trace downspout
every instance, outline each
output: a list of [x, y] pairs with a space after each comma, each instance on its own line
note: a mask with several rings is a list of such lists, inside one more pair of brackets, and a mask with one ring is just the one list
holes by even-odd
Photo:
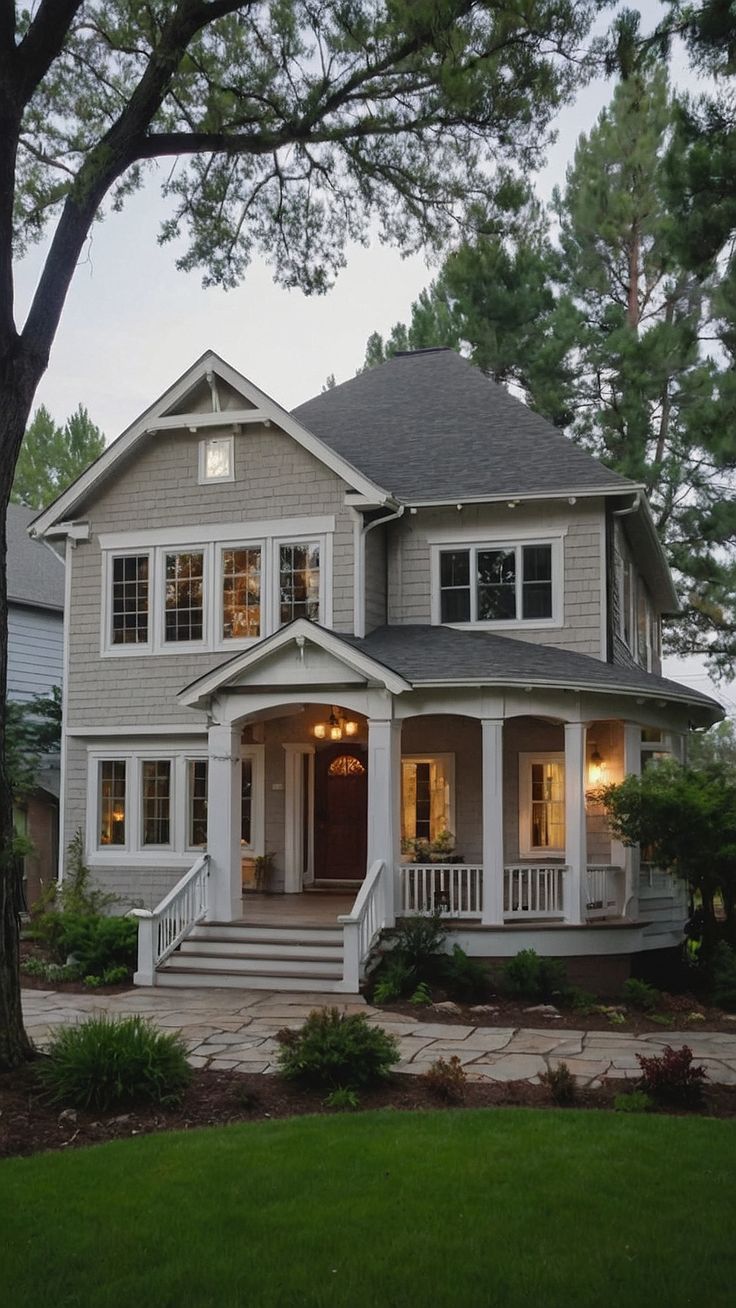
[[[356, 612], [356, 637], [365, 638], [366, 598], [365, 573], [365, 541], [368, 534], [373, 528], [397, 520], [402, 517], [405, 511], [405, 505], [400, 505], [397, 510], [374, 520], [363, 526], [360, 532], [358, 544], [360, 553], [359, 564], [360, 586], [360, 602]], [[386, 598], [388, 602], [388, 576], [386, 582]]]

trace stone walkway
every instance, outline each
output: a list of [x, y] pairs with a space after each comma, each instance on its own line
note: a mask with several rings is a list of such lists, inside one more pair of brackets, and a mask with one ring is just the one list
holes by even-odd
[[23, 1005], [27, 1029], [37, 1045], [42, 1048], [54, 1028], [102, 1011], [114, 1015], [141, 1014], [151, 1018], [160, 1029], [182, 1031], [193, 1066], [263, 1073], [276, 1071], [278, 1046], [275, 1036], [281, 1027], [298, 1028], [314, 1007], [337, 1005], [344, 1011], [362, 1011], [370, 1023], [379, 1025], [397, 1036], [402, 1060], [396, 1070], [421, 1075], [436, 1058], [458, 1055], [471, 1078], [504, 1081], [524, 1079], [537, 1084], [540, 1073], [564, 1060], [581, 1085], [598, 1085], [601, 1079], [636, 1079], [640, 1074], [636, 1053], [660, 1053], [664, 1045], [688, 1044], [713, 1083], [736, 1084], [736, 1034], [691, 1030], [657, 1032], [638, 1037], [618, 1031], [586, 1032], [582, 1030], [484, 1027], [416, 1020], [413, 1016], [381, 1013], [357, 997], [340, 1000], [340, 996], [311, 993], [292, 994], [229, 989], [161, 989], [133, 990], [110, 996], [23, 990]]

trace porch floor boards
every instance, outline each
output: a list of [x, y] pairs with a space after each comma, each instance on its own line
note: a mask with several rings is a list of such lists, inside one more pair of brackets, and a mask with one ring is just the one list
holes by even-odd
[[244, 896], [242, 902], [242, 917], [238, 923], [256, 927], [331, 927], [337, 925], [337, 917], [350, 913], [358, 890], [337, 892], [318, 891], [295, 894], [276, 894], [250, 893]]

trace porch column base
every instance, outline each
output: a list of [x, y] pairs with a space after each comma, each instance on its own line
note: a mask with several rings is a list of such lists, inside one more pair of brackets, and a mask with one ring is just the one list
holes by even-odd
[[503, 719], [482, 719], [482, 800], [483, 868], [482, 923], [486, 925], [504, 925], [504, 860], [503, 785]]
[[241, 729], [227, 725], [212, 725], [208, 733], [208, 781], [207, 850], [210, 856], [210, 879], [208, 891], [208, 920], [221, 921], [232, 921], [242, 917], [241, 844], [240, 840], [241, 776]]

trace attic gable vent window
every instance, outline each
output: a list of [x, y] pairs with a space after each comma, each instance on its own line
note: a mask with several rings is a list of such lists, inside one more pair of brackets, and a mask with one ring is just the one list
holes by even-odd
[[199, 484], [207, 484], [234, 481], [234, 440], [232, 436], [211, 438], [200, 441], [199, 450]]

